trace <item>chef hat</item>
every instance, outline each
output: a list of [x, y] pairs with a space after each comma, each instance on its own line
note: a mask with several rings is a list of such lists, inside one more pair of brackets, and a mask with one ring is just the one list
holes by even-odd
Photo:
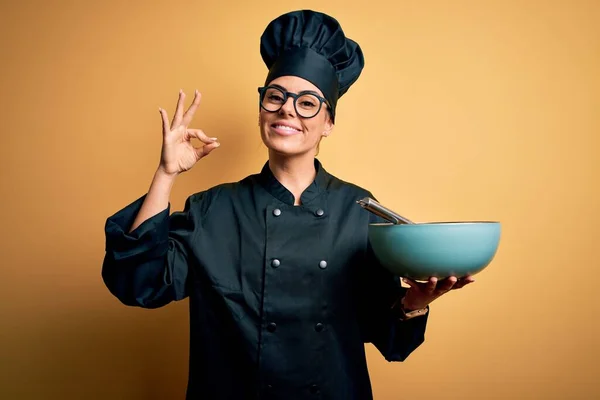
[[325, 14], [309, 10], [302, 10], [284, 14], [270, 22], [261, 36], [260, 49], [262, 58], [269, 70], [266, 80], [266, 84], [281, 76], [291, 75], [303, 78], [309, 81], [319, 88], [331, 106], [331, 117], [335, 119], [335, 108], [338, 100], [358, 78], [364, 66], [364, 59], [362, 51], [358, 44], [345, 36], [339, 23], [333, 18]]

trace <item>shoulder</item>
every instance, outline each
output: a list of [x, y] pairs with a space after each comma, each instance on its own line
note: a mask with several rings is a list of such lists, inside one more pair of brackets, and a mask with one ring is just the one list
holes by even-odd
[[349, 195], [355, 197], [369, 197], [373, 198], [373, 195], [371, 191], [359, 185], [342, 179], [329, 173], [329, 177], [327, 189], [331, 194]]
[[238, 198], [242, 192], [247, 192], [256, 182], [257, 175], [256, 174], [250, 175], [238, 181], [220, 183], [209, 188], [193, 193], [187, 197], [185, 208], [201, 214], [205, 214], [215, 204], [222, 202], [224, 203], [233, 198]]
[[[333, 175], [329, 174], [330, 177], [328, 187], [328, 192], [330, 197], [336, 198], [343, 202], [347, 201], [352, 203], [352, 207], [356, 208], [356, 201], [363, 198], [368, 197], [372, 199], [377, 200], [376, 196], [369, 189], [348, 181], [339, 178]], [[361, 210], [360, 215], [366, 216], [369, 223], [385, 223], [387, 221], [380, 217], [365, 210]]]

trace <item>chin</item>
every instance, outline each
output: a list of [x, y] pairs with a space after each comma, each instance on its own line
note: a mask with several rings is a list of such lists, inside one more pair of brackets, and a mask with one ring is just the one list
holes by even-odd
[[271, 152], [285, 156], [298, 156], [313, 152], [317, 153], [314, 148], [306, 145], [305, 136], [301, 134], [286, 136], [279, 135], [276, 133], [271, 131], [267, 125], [261, 133], [261, 137], [264, 144], [269, 150]]
[[263, 142], [269, 151], [279, 155], [288, 156], [290, 157], [303, 155], [313, 150], [309, 148], [308, 149], [293, 143], [287, 142], [280, 140], [268, 140], [263, 140]]
[[282, 144], [284, 145], [276, 145], [272, 143], [265, 143], [266, 147], [268, 148], [270, 152], [273, 152], [280, 155], [291, 156], [295, 156], [300, 155], [306, 152], [306, 150], [293, 146]]

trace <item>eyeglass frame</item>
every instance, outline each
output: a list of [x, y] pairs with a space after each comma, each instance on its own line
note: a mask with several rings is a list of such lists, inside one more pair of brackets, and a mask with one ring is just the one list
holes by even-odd
[[[322, 105], [325, 104], [328, 108], [328, 112], [332, 113], [331, 112], [331, 107], [328, 101], [323, 97], [319, 95], [315, 92], [310, 90], [297, 93], [288, 92], [283, 87], [273, 85], [258, 87], [259, 97], [259, 107], [264, 110], [272, 113], [279, 112], [283, 106], [287, 101], [289, 97], [293, 98], [293, 103], [294, 109], [297, 115], [302, 118], [306, 119], [310, 119], [316, 117], [322, 109]], [[297, 102], [298, 98], [302, 96], [309, 94], [315, 96], [319, 101], [319, 108], [313, 116], [309, 117], [305, 117], [301, 115], [298, 111], [297, 106]], [[269, 110], [265, 108], [262, 104], [262, 102], [266, 92], [269, 89], [275, 89], [283, 93], [284, 98], [282, 103], [278, 109], [274, 111]]]

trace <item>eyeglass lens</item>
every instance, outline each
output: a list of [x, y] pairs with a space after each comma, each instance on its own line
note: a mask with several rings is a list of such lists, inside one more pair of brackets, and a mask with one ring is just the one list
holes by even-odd
[[[304, 94], [294, 99], [296, 111], [301, 117], [308, 118], [315, 116], [320, 111], [320, 101], [314, 94]], [[277, 88], [267, 88], [262, 99], [262, 105], [264, 109], [271, 112], [275, 112], [280, 109], [287, 99], [283, 91]]]

